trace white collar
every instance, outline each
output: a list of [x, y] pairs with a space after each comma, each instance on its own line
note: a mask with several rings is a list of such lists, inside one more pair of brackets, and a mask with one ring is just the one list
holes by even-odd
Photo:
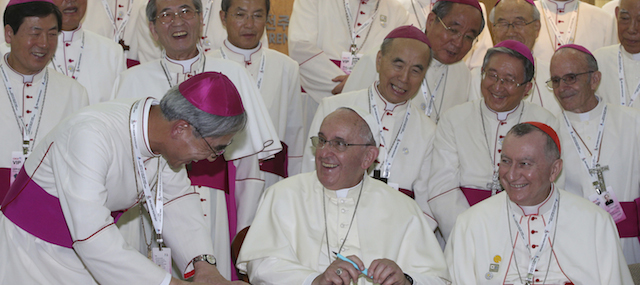
[[197, 53], [199, 54], [190, 59], [184, 60], [174, 60], [168, 57], [165, 58], [170, 62], [175, 63], [173, 64], [178, 64], [182, 66], [184, 70], [184, 73], [190, 73], [193, 63], [194, 63], [201, 58], [200, 57], [201, 53]]
[[258, 46], [252, 49], [244, 49], [237, 47], [231, 43], [227, 40], [226, 41], [225, 39], [224, 44], [227, 48], [233, 52], [243, 55], [246, 62], [250, 62], [251, 60], [251, 55], [256, 52], [261, 48], [262, 44], [263, 43], [259, 42]]
[[[19, 72], [14, 69], [10, 65], [8, 62], [8, 57], [10, 53], [9, 51], [8, 53], [6, 53], [4, 57], [4, 61], [6, 66], [10, 68], [8, 69], [15, 74], [21, 76], [23, 79], [23, 83], [32, 83], [34, 80], [35, 76], [41, 74], [42, 70], [41, 70], [37, 73], [29, 75], [26, 75]], [[46, 66], [45, 69], [47, 68]]]
[[[573, 4], [575, 4], [576, 0], [561, 1], [555, 0], [547, 0], [550, 2], [556, 5], [557, 6], [557, 10], [565, 10], [565, 8], [567, 8], [572, 11], [572, 10], [576, 9], [578, 5], [575, 5], [575, 8]], [[565, 12], [567, 11], [562, 11]]]

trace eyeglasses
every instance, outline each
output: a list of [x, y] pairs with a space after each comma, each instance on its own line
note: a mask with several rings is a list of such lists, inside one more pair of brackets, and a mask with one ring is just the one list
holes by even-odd
[[471, 44], [475, 44], [477, 41], [477, 36], [472, 36], [468, 34], [463, 35], [461, 32], [456, 29], [449, 27], [444, 23], [440, 17], [437, 17], [437, 18], [444, 28], [449, 34], [451, 37], [458, 38], [462, 37], [463, 40], [467, 43]]
[[589, 74], [594, 72], [596, 71], [589, 71], [585, 72], [576, 74], [573, 73], [567, 74], [561, 77], [553, 77], [547, 81], [546, 80], [547, 87], [551, 89], [560, 87], [560, 80], [561, 80], [567, 85], [571, 85], [575, 83], [577, 79], [577, 76], [585, 74]]
[[518, 83], [513, 79], [509, 79], [501, 78], [496, 74], [498, 73], [490, 72], [484, 72], [483, 70], [482, 75], [482, 79], [485, 80], [489, 81], [491, 84], [495, 84], [499, 81], [505, 88], [510, 89], [514, 88], [519, 87], [525, 84], [526, 82], [522, 83]]
[[316, 136], [314, 136], [310, 138], [313, 146], [317, 149], [323, 149], [326, 145], [330, 145], [332, 149], [333, 149], [339, 152], [343, 152], [347, 150], [347, 147], [352, 146], [375, 146], [372, 144], [350, 144], [345, 142], [341, 140], [327, 140], [324, 138]]
[[176, 19], [174, 18], [179, 16], [182, 20], [190, 20], [194, 18], [197, 13], [199, 13], [199, 11], [191, 9], [192, 8], [184, 8], [176, 12], [165, 11], [156, 16], [156, 20], [157, 19], [163, 24], [167, 24], [171, 23]]
[[525, 22], [524, 20], [517, 20], [511, 23], [507, 21], [503, 20], [504, 21], [499, 21], [493, 25], [495, 29], [499, 29], [506, 30], [511, 26], [515, 29], [520, 30], [524, 28], [526, 26], [536, 21], [537, 20], [533, 20], [529, 22]]
[[249, 18], [250, 17], [256, 22], [266, 21], [266, 17], [265, 17], [264, 13], [255, 13], [251, 15], [245, 12], [239, 12], [235, 14], [232, 14], [236, 21], [241, 22], [246, 22]]
[[[225, 148], [220, 149], [222, 150], [217, 151], [208, 143], [200, 131], [192, 125], [193, 127], [202, 139], [203, 139], [205, 143], [211, 151], [212, 153], [210, 157], [214, 160], [225, 153]], [[231, 141], [228, 143], [231, 144]]]

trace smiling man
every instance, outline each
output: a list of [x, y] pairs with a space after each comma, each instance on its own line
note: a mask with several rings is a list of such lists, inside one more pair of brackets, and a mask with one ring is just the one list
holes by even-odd
[[512, 40], [506, 40], [488, 50], [484, 60], [481, 87], [483, 98], [459, 105], [447, 111], [438, 125], [434, 141], [434, 152], [429, 183], [428, 203], [434, 214], [443, 235], [447, 239], [458, 214], [482, 200], [494, 195], [502, 190], [498, 180], [498, 165], [502, 148], [502, 141], [508, 130], [519, 122], [533, 120], [556, 126], [557, 122], [553, 115], [541, 107], [522, 100], [532, 86], [531, 80], [534, 73], [534, 61], [530, 50], [522, 43]]
[[[395, 29], [386, 37], [377, 56], [376, 68], [379, 74], [380, 80], [373, 83], [366, 89], [337, 95], [323, 100], [311, 124], [310, 136], [317, 134], [323, 119], [337, 108], [355, 106], [370, 111], [378, 121], [380, 129], [376, 131], [382, 135], [378, 158], [371, 168], [369, 174], [411, 197], [422, 197], [427, 190], [427, 181], [431, 157], [433, 136], [436, 127], [411, 99], [420, 87], [430, 59], [430, 51], [426, 36], [415, 26], [402, 26]], [[312, 171], [318, 167], [312, 144], [308, 142], [304, 149], [303, 164], [303, 172]], [[418, 202], [426, 215], [430, 214], [425, 198], [424, 203]], [[435, 222], [432, 217], [428, 217], [434, 230]]]
[[526, 122], [515, 126], [507, 133], [500, 157], [500, 181], [505, 191], [478, 204], [460, 215], [457, 220], [445, 253], [454, 284], [634, 284], [620, 248], [620, 244], [611, 216], [585, 199], [560, 189], [553, 183], [563, 168], [563, 162], [560, 158], [560, 141], [555, 131], [547, 125], [537, 122]]

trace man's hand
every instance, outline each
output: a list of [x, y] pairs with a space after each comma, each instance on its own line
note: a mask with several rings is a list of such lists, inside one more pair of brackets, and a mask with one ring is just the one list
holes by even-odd
[[361, 273], [360, 270], [365, 268], [363, 262], [356, 256], [352, 255], [347, 257], [358, 265], [359, 269], [354, 268], [354, 266], [348, 262], [338, 259], [331, 263], [323, 273], [314, 279], [312, 285], [329, 285], [334, 284], [338, 285], [343, 284], [350, 284], [352, 279], [357, 284], [358, 277]]
[[368, 275], [372, 278], [374, 283], [385, 285], [409, 285], [410, 283], [406, 278], [402, 270], [394, 261], [387, 259], [378, 259], [373, 261], [368, 269]]
[[340, 82], [331, 92], [333, 95], [340, 94], [342, 91], [349, 75], [341, 75], [332, 79], [332, 82]]
[[[217, 267], [206, 262], [202, 261], [197, 261], [199, 262], [194, 263], [195, 272], [193, 281], [194, 283], [215, 284], [239, 284], [237, 285], [244, 284], [248, 284], [241, 281], [230, 281], [226, 279], [221, 275], [217, 269]], [[187, 284], [193, 284], [192, 282]]]

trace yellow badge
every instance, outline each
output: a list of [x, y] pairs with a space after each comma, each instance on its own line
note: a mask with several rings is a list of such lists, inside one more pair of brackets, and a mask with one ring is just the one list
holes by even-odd
[[500, 263], [501, 261], [501, 256], [497, 255], [495, 255], [493, 260], [495, 261], [493, 262]]

